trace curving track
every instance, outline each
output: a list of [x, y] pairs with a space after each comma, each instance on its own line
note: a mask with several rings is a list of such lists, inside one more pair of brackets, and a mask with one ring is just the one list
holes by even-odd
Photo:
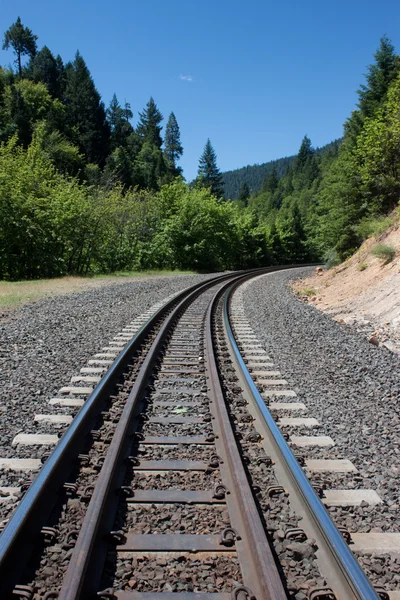
[[[241, 334], [241, 355], [230, 324], [229, 301], [234, 288], [258, 272], [232, 274], [192, 287], [166, 303], [127, 344], [77, 414], [23, 498], [0, 538], [0, 598], [83, 600], [98, 597], [125, 600], [174, 600], [282, 599], [304, 593], [311, 599], [375, 599], [379, 597], [361, 570], [271, 417], [245, 363], [266, 378], [269, 392], [279, 394], [281, 382], [268, 367], [266, 353], [246, 335], [246, 327], [238, 313], [235, 318], [236, 333]], [[299, 507], [307, 532], [293, 526], [282, 533], [298, 545], [311, 533], [319, 550], [315, 589], [299, 586], [305, 580], [297, 575], [288, 576], [273, 545], [269, 516], [275, 498], [283, 496]], [[263, 486], [268, 477], [264, 470], [274, 464], [283, 474], [284, 487], [276, 482]]]

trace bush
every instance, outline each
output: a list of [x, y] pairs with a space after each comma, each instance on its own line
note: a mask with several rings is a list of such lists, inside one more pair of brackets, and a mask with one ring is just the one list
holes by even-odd
[[396, 254], [396, 249], [392, 246], [385, 244], [377, 244], [371, 251], [372, 254], [378, 258], [383, 260], [387, 263], [391, 262], [394, 258]]
[[358, 266], [358, 270], [361, 271], [363, 271], [367, 269], [368, 268], [368, 264], [366, 263], [360, 263]]
[[316, 290], [312, 288], [304, 288], [299, 291], [300, 295], [309, 297], [317, 295], [316, 294]]
[[355, 228], [358, 235], [364, 240], [372, 236], [380, 235], [382, 233], [393, 223], [393, 219], [390, 215], [385, 217], [383, 217], [372, 219], [366, 219], [361, 221]]
[[325, 264], [325, 268], [329, 269], [340, 264], [341, 262], [340, 258], [338, 254], [335, 249], [329, 249], [324, 255], [323, 259]]
[[86, 191], [76, 180], [62, 177], [57, 171], [41, 147], [40, 140], [35, 138], [27, 151], [17, 145], [15, 136], [8, 143], [0, 145], [0, 279], [33, 279], [56, 276], [74, 272], [81, 273], [88, 269], [88, 247], [87, 224], [91, 217], [90, 199]]

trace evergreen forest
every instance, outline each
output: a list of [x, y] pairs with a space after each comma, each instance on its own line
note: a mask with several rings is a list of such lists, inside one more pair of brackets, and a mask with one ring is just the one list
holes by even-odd
[[18, 19], [3, 34], [3, 48], [9, 51], [13, 66], [0, 68], [0, 279], [12, 280], [156, 268], [214, 271], [277, 264], [298, 263], [326, 258], [332, 264], [348, 257], [381, 220], [398, 205], [400, 180], [400, 59], [389, 39], [383, 37], [358, 93], [358, 104], [344, 125], [343, 138], [316, 150], [306, 134], [300, 144], [297, 156], [222, 174], [218, 168], [217, 156], [210, 140], [206, 140], [195, 181], [185, 182], [179, 162], [183, 152], [177, 118], [172, 111], [166, 120], [153, 98], [136, 114], [128, 102], [120, 103], [115, 94], [106, 108], [83, 57], [78, 51], [72, 61], [66, 62], [47, 47], [39, 47], [37, 35]]
[[[239, 199], [241, 194], [243, 185], [247, 185], [251, 193], [259, 192], [262, 188], [264, 183], [271, 171], [275, 170], [278, 177], [280, 178], [284, 176], [289, 168], [292, 167], [296, 156], [290, 156], [267, 162], [262, 164], [248, 165], [239, 169], [228, 171], [222, 173], [225, 197], [234, 200]], [[331, 147], [338, 144], [342, 140], [335, 140], [320, 148], [316, 148], [316, 154], [321, 155], [325, 152], [330, 150]]]

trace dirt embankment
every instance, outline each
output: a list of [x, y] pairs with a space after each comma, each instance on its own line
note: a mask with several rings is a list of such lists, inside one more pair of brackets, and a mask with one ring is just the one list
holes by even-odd
[[[392, 351], [400, 353], [400, 225], [396, 224], [378, 237], [369, 238], [352, 257], [342, 264], [327, 271], [318, 270], [310, 277], [295, 282], [294, 289], [302, 298], [324, 312], [331, 314], [335, 320], [356, 328], [367, 335], [371, 343], [382, 344]], [[396, 249], [396, 255], [389, 262], [383, 258], [379, 258], [372, 253], [379, 242]]]

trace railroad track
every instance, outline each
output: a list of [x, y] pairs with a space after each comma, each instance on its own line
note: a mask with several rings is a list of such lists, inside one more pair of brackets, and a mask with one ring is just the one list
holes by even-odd
[[[239, 309], [234, 310], [234, 334], [229, 315], [229, 301], [235, 288], [257, 272], [227, 275], [194, 287], [170, 300], [150, 318], [130, 341], [131, 331], [126, 331], [118, 347], [123, 349], [81, 408], [28, 489], [0, 537], [0, 598], [83, 600], [94, 598], [129, 600], [226, 600], [306, 598], [313, 600], [386, 598], [384, 591], [375, 591], [355, 560], [342, 535], [334, 525], [266, 407], [265, 397], [290, 396], [263, 349], [256, 343]], [[277, 532], [295, 549], [309, 539], [313, 552], [304, 575], [282, 563], [274, 539]], [[277, 514], [276, 502], [284, 503], [288, 524], [273, 528], [271, 514]], [[301, 520], [288, 515], [289, 498]], [[77, 397], [73, 387], [67, 392], [69, 400]], [[240, 349], [234, 336], [240, 337]], [[315, 585], [303, 584], [310, 579]]]

